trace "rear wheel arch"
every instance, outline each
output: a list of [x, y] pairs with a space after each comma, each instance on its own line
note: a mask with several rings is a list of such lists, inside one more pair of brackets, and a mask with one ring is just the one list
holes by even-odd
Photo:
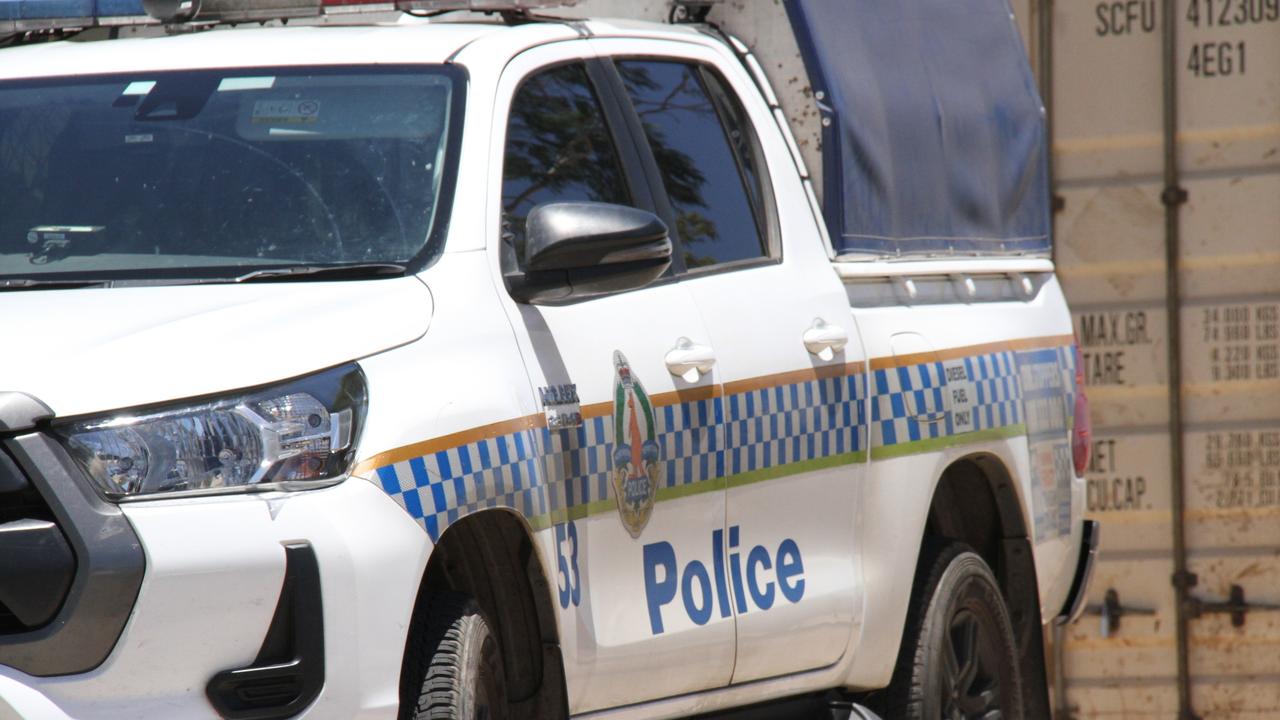
[[950, 539], [966, 543], [981, 555], [995, 571], [999, 565], [999, 540], [1029, 537], [1022, 499], [1012, 475], [1001, 459], [992, 454], [982, 453], [966, 456], [953, 462], [942, 472], [934, 489], [925, 530], [926, 536]]
[[1043, 629], [1037, 578], [1025, 505], [1013, 475], [1002, 459], [992, 453], [977, 453], [956, 460], [943, 471], [935, 487], [921, 545], [921, 561], [926, 547], [940, 541], [961, 542], [972, 548], [991, 569], [1004, 596], [1012, 623], [1025, 685], [1027, 717], [1045, 716], [1049, 713], [1044, 664]]
[[457, 593], [473, 599], [498, 638], [505, 672], [505, 684], [514, 717], [559, 717], [567, 714], [566, 693], [552, 588], [530, 527], [524, 518], [511, 510], [501, 508], [477, 512], [450, 525], [433, 548], [422, 580], [409, 631], [401, 683], [402, 707], [418, 693], [421, 668], [415, 666], [414, 641], [426, 633], [433, 597]]

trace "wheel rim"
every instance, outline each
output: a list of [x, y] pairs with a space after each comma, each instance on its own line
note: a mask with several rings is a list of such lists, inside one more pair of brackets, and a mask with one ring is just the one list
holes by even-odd
[[970, 609], [962, 607], [953, 616], [945, 635], [942, 656], [944, 673], [943, 682], [943, 718], [950, 720], [1002, 720], [1004, 714], [1001, 708], [1003, 694], [1000, 681], [1000, 648], [995, 633], [984, 617]]

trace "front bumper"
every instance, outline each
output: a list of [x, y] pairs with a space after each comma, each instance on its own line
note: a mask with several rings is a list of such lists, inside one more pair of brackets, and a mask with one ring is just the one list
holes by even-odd
[[126, 623], [104, 660], [88, 671], [45, 677], [0, 665], [0, 719], [12, 711], [17, 717], [172, 718], [213, 718], [219, 716], [205, 693], [211, 679], [224, 671], [259, 665], [285, 581], [287, 547], [305, 543], [314, 553], [322, 601], [325, 686], [305, 714], [309, 718], [394, 718], [399, 702], [399, 674], [407, 628], [430, 546], [425, 534], [387, 495], [365, 480], [356, 477], [332, 488], [291, 494], [276, 493], [130, 503], [118, 506], [145, 554], [145, 572]]
[[1062, 610], [1055, 619], [1055, 623], [1064, 625], [1074, 622], [1085, 609], [1084, 601], [1092, 578], [1100, 535], [1100, 522], [1093, 520], [1084, 520], [1080, 550], [1072, 583]]

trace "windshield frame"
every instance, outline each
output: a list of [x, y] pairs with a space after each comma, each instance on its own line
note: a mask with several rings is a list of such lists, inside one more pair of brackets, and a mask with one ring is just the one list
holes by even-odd
[[[466, 68], [457, 63], [377, 63], [272, 65], [244, 67], [196, 67], [20, 78], [0, 80], [0, 91], [134, 81], [193, 73], [214, 73], [223, 78], [272, 76], [327, 76], [384, 74], [389, 75], [431, 73], [445, 78], [450, 84], [450, 98], [444, 142], [444, 161], [427, 234], [417, 252], [406, 261], [387, 259], [385, 263], [404, 264], [404, 273], [380, 273], [363, 279], [391, 278], [420, 273], [432, 265], [443, 254], [456, 195], [469, 77]], [[247, 273], [295, 267], [342, 267], [363, 264], [359, 262], [320, 263], [303, 261], [295, 263], [264, 258], [260, 264], [212, 264], [178, 267], [77, 270], [20, 274], [0, 272], [0, 283], [34, 279], [33, 288], [48, 280], [51, 287], [78, 281], [106, 286], [133, 285], [169, 285], [235, 282]], [[326, 279], [322, 273], [315, 279]]]

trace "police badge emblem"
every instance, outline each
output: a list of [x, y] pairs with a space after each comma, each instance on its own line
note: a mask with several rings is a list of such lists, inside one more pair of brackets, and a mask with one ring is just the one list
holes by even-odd
[[622, 523], [634, 539], [639, 537], [651, 515], [662, 474], [661, 453], [658, 443], [653, 409], [640, 381], [633, 375], [625, 357], [618, 350], [613, 355], [615, 371], [614, 404], [613, 412], [614, 432], [611, 479]]

